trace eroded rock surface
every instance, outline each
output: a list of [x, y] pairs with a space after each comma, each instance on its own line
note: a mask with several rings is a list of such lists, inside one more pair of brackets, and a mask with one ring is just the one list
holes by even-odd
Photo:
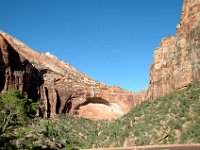
[[159, 95], [163, 95], [170, 92], [180, 90], [186, 87], [190, 82], [200, 81], [200, 0], [185, 0], [184, 3], [182, 13], [181, 22], [177, 26], [177, 31], [176, 36], [170, 36], [166, 38], [162, 39], [161, 43], [159, 47], [155, 49], [154, 56], [153, 64], [150, 70], [150, 80], [149, 87], [147, 95], [147, 98], [153, 99]]
[[32, 99], [39, 104], [39, 109], [37, 115], [43, 117], [54, 117], [58, 114], [65, 113], [69, 113], [89, 118], [106, 119], [111, 119], [116, 118], [126, 113], [137, 103], [138, 99], [134, 99], [135, 93], [124, 90], [118, 87], [113, 87], [107, 86], [90, 78], [84, 74], [78, 71], [68, 64], [59, 60], [54, 56], [48, 53], [45, 54], [34, 51], [23, 43], [7, 34], [0, 31], [0, 92], [4, 92], [11, 88], [15, 88], [27, 94], [28, 97]]

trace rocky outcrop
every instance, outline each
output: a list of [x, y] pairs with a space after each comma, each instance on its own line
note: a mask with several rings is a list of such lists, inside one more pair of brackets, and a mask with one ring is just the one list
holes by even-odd
[[38, 103], [39, 107], [37, 115], [43, 117], [54, 117], [58, 114], [65, 113], [69, 113], [89, 118], [106, 119], [111, 119], [116, 118], [126, 113], [135, 105], [139, 102], [140, 95], [134, 99], [135, 93], [124, 90], [118, 87], [113, 87], [107, 86], [90, 78], [84, 74], [76, 70], [68, 64], [61, 61], [49, 53], [39, 53], [33, 50], [18, 40], [12, 37], [4, 32], [0, 32], [0, 92], [4, 92], [11, 88], [15, 88], [20, 90], [33, 100]]
[[[81, 89], [73, 93], [72, 96], [74, 103], [76, 102], [76, 105], [73, 105], [73, 114], [77, 113], [84, 117], [95, 118], [99, 119], [102, 118], [107, 119], [116, 118], [126, 113], [134, 106], [134, 102], [138, 102], [134, 99], [134, 93], [127, 91], [124, 90], [119, 87], [109, 87], [104, 85], [99, 88], [89, 88]], [[80, 96], [82, 100], [81, 104], [80, 102]]]
[[147, 94], [147, 98], [152, 99], [160, 95], [163, 95], [170, 92], [180, 90], [186, 87], [190, 82], [200, 81], [200, 0], [185, 0], [184, 2], [181, 20], [180, 24], [177, 25], [177, 31], [176, 36], [170, 36], [166, 38], [162, 39], [161, 43], [159, 47], [155, 49], [154, 56], [153, 64], [150, 70], [150, 81], [148, 90]]

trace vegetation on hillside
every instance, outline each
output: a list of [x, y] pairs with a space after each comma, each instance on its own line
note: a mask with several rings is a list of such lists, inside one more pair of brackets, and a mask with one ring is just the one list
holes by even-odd
[[171, 144], [180, 143], [178, 144], [187, 143], [200, 143], [200, 83], [194, 83], [189, 85], [187, 89], [175, 93], [171, 93], [165, 96], [159, 97], [153, 101], [145, 101], [140, 105], [139, 105], [127, 114], [119, 119], [112, 121], [97, 121], [66, 115], [68, 116], [60, 116], [54, 119], [33, 119], [24, 126], [19, 125], [15, 126], [11, 124], [12, 128], [7, 128], [7, 130], [0, 138], [5, 137], [12, 139], [9, 142], [17, 148], [26, 149], [73, 149], [97, 147], [113, 147], [137, 145]]

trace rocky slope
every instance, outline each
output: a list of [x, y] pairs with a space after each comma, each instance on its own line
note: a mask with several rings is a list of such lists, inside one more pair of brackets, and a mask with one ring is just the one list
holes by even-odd
[[162, 39], [161, 43], [159, 47], [155, 49], [154, 56], [153, 64], [150, 70], [150, 81], [148, 90], [147, 94], [147, 98], [153, 99], [159, 95], [163, 95], [170, 92], [175, 90], [177, 91], [182, 89], [186, 87], [190, 82], [200, 81], [200, 0], [185, 0], [184, 3], [182, 13], [181, 22], [177, 26], [177, 31], [176, 36], [170, 36], [166, 38]]
[[57, 114], [64, 113], [70, 113], [90, 118], [105, 119], [110, 119], [118, 117], [126, 113], [135, 105], [139, 102], [140, 96], [136, 96], [137, 99], [133, 99], [135, 94], [129, 91], [126, 91], [118, 87], [110, 87], [103, 84], [92, 79], [78, 71], [68, 64], [61, 61], [54, 56], [48, 53], [38, 53], [27, 46], [23, 43], [4, 32], [0, 31], [0, 92], [4, 92], [11, 88], [16, 88], [25, 93], [31, 98], [39, 104], [38, 116], [45, 117], [53, 117]]

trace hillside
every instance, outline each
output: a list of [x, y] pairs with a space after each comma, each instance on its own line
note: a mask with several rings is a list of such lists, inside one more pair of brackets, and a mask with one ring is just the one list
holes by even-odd
[[195, 143], [200, 143], [200, 130], [199, 126], [200, 122], [200, 83], [195, 83], [189, 85], [186, 89], [179, 92], [167, 94], [169, 95], [159, 97], [153, 101], [145, 101], [118, 120], [112, 121], [97, 121], [71, 116], [60, 116], [55, 119], [48, 119], [36, 120], [27, 127], [22, 127], [12, 133], [12, 136], [18, 138], [9, 143], [17, 143], [19, 147], [24, 147], [31, 148], [35, 147], [50, 148], [68, 148], [66, 149], [101, 147], [118, 147], [138, 145], [172, 144]]
[[200, 118], [200, 110], [199, 112], [200, 104], [200, 84], [190, 84], [187, 89], [180, 92], [175, 93], [171, 93], [165, 96], [159, 97], [153, 101], [146, 101], [141, 104], [120, 119], [113, 122], [109, 124], [109, 128], [104, 129], [94, 142], [96, 146], [107, 147], [114, 146], [147, 145], [166, 144], [170, 144], [181, 143], [179, 144], [188, 143], [200, 143], [200, 132], [199, 128]]

